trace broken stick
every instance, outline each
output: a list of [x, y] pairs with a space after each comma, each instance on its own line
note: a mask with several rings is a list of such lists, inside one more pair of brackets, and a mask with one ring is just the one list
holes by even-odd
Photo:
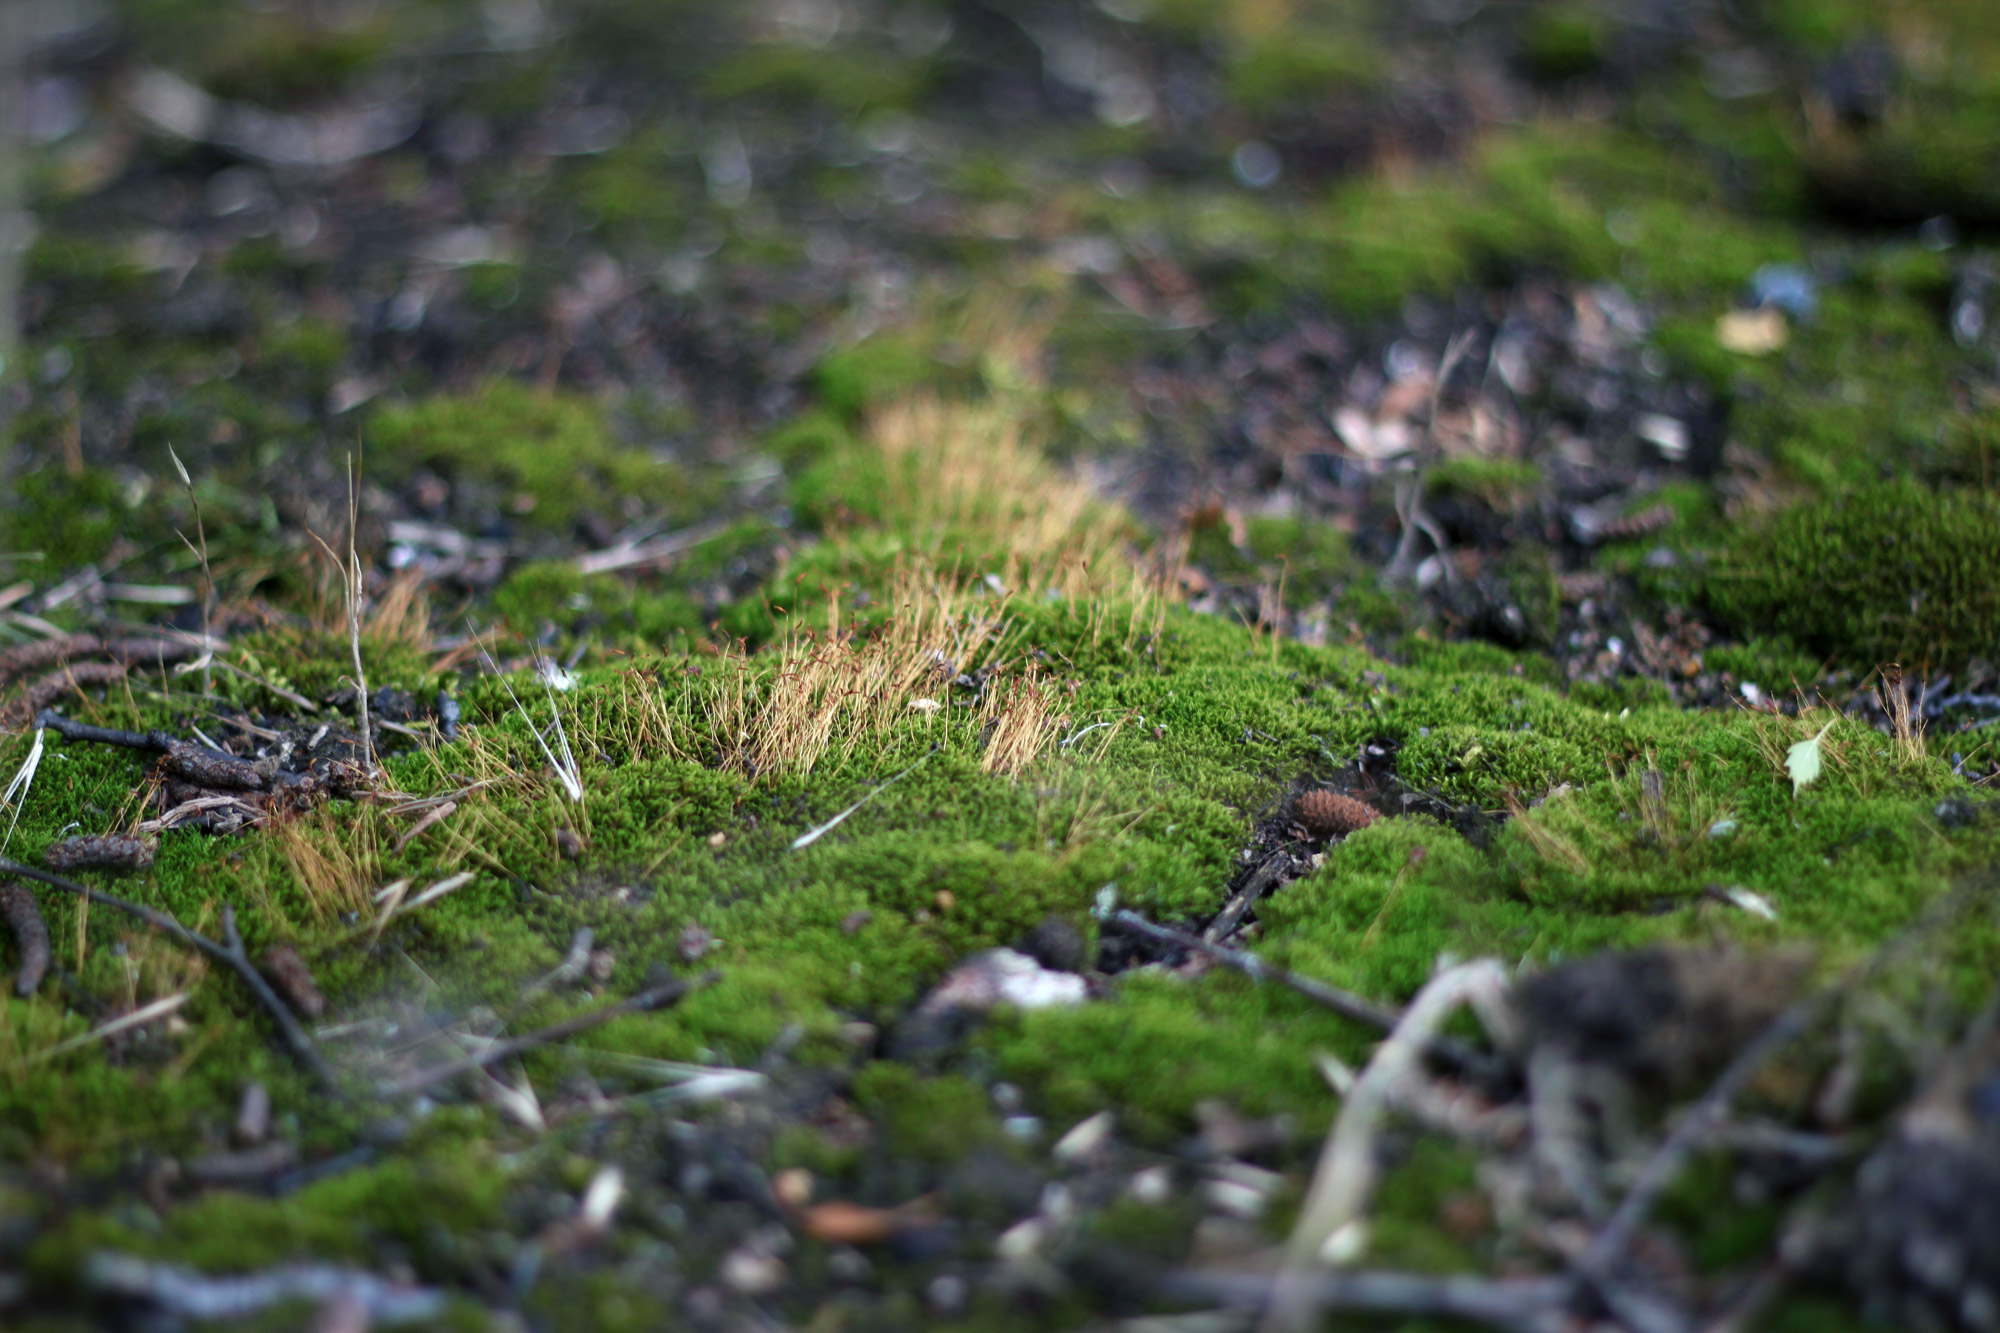
[[190, 929], [172, 915], [90, 887], [49, 872], [0, 857], [0, 873], [41, 882], [90, 901], [122, 911], [175, 938], [179, 942], [224, 964], [238, 975], [272, 1019], [295, 1057], [323, 1088], [338, 1093], [338, 1079], [290, 1009], [251, 962], [237, 930], [233, 906], [225, 905], [223, 912], [224, 942], [220, 943]]
[[570, 1038], [618, 1017], [672, 1006], [695, 989], [711, 984], [720, 974], [709, 972], [691, 982], [674, 981], [647, 989], [625, 999], [586, 1012], [524, 1036], [493, 1042], [480, 1052], [416, 1072], [378, 1088], [381, 1096], [398, 1096], [410, 1094], [536, 1048]]

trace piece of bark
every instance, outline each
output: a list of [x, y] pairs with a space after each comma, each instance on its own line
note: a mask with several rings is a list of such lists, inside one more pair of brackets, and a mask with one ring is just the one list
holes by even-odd
[[72, 659], [97, 655], [103, 648], [102, 640], [91, 634], [76, 634], [17, 645], [0, 652], [0, 681]]
[[0, 713], [0, 724], [10, 729], [24, 726], [39, 712], [67, 694], [79, 692], [87, 686], [112, 684], [124, 679], [128, 671], [123, 664], [112, 662], [80, 662], [59, 668], [32, 684], [17, 698], [9, 702]]
[[263, 959], [263, 971], [297, 1011], [309, 1019], [317, 1019], [325, 1013], [326, 1003], [309, 968], [296, 949], [288, 945], [277, 945], [268, 949]]
[[104, 834], [75, 836], [52, 845], [43, 852], [43, 861], [53, 870], [67, 874], [80, 869], [136, 870], [150, 867], [154, 860], [155, 846], [153, 840], [128, 835]]

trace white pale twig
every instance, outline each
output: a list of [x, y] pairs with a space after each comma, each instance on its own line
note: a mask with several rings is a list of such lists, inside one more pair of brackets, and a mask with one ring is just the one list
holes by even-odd
[[481, 654], [489, 668], [496, 674], [517, 710], [528, 724], [532, 736], [572, 802], [581, 804], [585, 798], [580, 769], [575, 759], [560, 718], [560, 707], [553, 688], [546, 674], [538, 671], [551, 709], [551, 729], [557, 744], [551, 747], [542, 729], [537, 727], [504, 675], [482, 647]]
[[916, 769], [935, 752], [934, 748], [902, 771], [883, 781], [861, 798], [826, 822], [802, 834], [790, 844], [789, 850], [797, 851], [809, 846], [827, 833], [831, 831], [888, 787]]
[[88, 1032], [56, 1044], [30, 1057], [30, 1063], [47, 1060], [129, 1029], [149, 1023], [172, 1013], [186, 1003], [190, 996], [183, 992], [154, 1001], [130, 1013], [111, 1020]]
[[0, 842], [0, 852], [4, 852], [11, 839], [20, 814], [44, 753], [45, 729], [37, 728], [27, 757], [0, 799], [0, 803], [10, 807], [10, 816], [6, 835]]
[[1365, 1213], [1377, 1179], [1377, 1135], [1402, 1086], [1420, 1070], [1424, 1051], [1453, 1012], [1468, 1002], [1485, 1011], [1506, 991], [1506, 973], [1498, 961], [1487, 959], [1461, 964], [1436, 975], [1416, 996], [1354, 1084], [1331, 1131], [1274, 1286], [1263, 1324], [1264, 1330], [1290, 1330], [1308, 1326], [1312, 1313], [1310, 1297], [1298, 1280], [1308, 1269], [1329, 1257], [1337, 1261], [1357, 1258], [1365, 1243]]

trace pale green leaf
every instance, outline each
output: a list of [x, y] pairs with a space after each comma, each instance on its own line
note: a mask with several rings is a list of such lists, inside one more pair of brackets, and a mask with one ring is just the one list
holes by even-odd
[[1795, 743], [1787, 752], [1785, 766], [1794, 784], [1794, 795], [1818, 778], [1821, 772], [1821, 741], [1833, 724], [1830, 722], [1811, 738]]

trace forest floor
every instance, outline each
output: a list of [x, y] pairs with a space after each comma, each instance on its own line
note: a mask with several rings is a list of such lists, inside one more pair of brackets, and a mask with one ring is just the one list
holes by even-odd
[[31, 213], [0, 468], [0, 958], [0, 1322], [11, 1328], [1108, 1329], [1153, 1333], [1470, 1323], [1537, 1332], [2000, 1327], [2000, 248], [2000, 9], [1982, 0], [1697, 0], [1684, 4], [1342, 0], [784, 0], [760, 5], [632, 0], [115, 0], [30, 7], [20, 118]]

